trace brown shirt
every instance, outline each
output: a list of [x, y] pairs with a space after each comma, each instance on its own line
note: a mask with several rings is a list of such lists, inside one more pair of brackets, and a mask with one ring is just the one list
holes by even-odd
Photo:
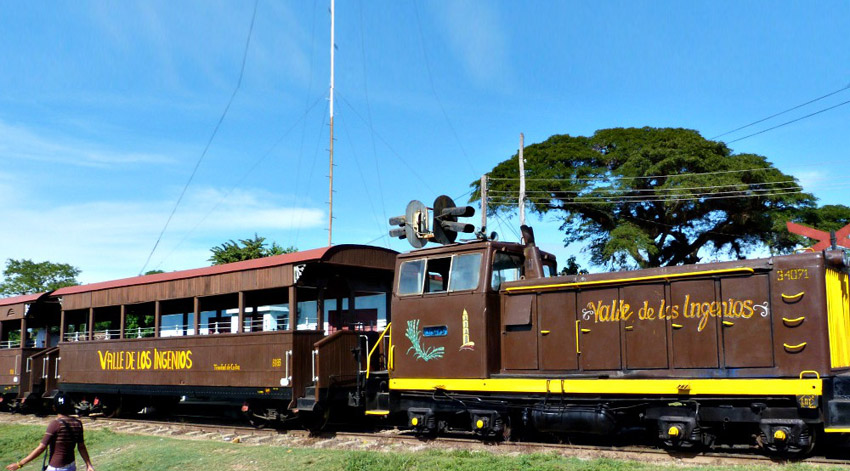
[[75, 449], [77, 444], [83, 442], [83, 427], [81, 422], [75, 418], [62, 418], [51, 421], [47, 428], [45, 435], [41, 442], [43, 445], [51, 447], [51, 455], [49, 459], [49, 465], [58, 468], [64, 467], [75, 461]]

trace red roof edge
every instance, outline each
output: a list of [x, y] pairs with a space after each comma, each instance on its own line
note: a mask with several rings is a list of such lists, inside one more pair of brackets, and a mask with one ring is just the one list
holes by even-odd
[[122, 279], [75, 286], [58, 289], [51, 294], [55, 296], [61, 296], [121, 287], [133, 286], [213, 275], [291, 264], [324, 259], [329, 254], [345, 248], [372, 247], [349, 244], [335, 245], [291, 253], [208, 267], [157, 274], [140, 276]]
[[49, 293], [35, 293], [37, 294], [21, 295], [12, 297], [4, 298], [0, 298], [0, 306], [5, 306], [24, 303], [31, 303], [37, 301], [41, 297]]

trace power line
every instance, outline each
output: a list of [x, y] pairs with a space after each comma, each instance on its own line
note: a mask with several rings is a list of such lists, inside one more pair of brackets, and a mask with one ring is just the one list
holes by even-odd
[[781, 115], [797, 109], [834, 95], [850, 88], [850, 83], [848, 85], [822, 96], [785, 110], [734, 129], [710, 138], [710, 140], [715, 140], [720, 137], [727, 135], [760, 123]]
[[[408, 163], [400, 153], [395, 150], [383, 136], [373, 129], [371, 132], [397, 157], [400, 162], [406, 166], [415, 177], [420, 180], [420, 181], [426, 189], [432, 193], [436, 193], [422, 176], [417, 172], [415, 168]], [[337, 89], [336, 93], [341, 102], [350, 108], [354, 114], [364, 122], [368, 124], [368, 122]]]
[[268, 150], [261, 155], [243, 175], [216, 203], [175, 246], [159, 263], [155, 268], [158, 269], [164, 261], [168, 259], [188, 238], [235, 190], [271, 153], [283, 140], [289, 134], [307, 117], [310, 111], [325, 97], [322, 95], [303, 113], [299, 119], [295, 122], [272, 144]]
[[441, 111], [471, 170], [474, 175], [478, 175], [464, 147], [454, 126], [453, 125], [445, 108], [437, 93], [430, 64], [425, 46], [425, 40], [419, 14], [417, 1], [414, 0], [413, 3], [422, 51], [431, 89]]
[[[596, 182], [608, 180], [615, 181], [643, 180], [650, 179], [666, 179], [678, 177], [688, 177], [699, 176], [750, 172], [779, 170], [773, 167], [761, 167], [757, 168], [716, 171], [659, 175], [641, 176], [627, 176], [607, 175], [603, 177], [589, 178], [526, 178], [526, 181], [555, 181], [559, 182], [568, 181], [578, 182], [582, 181], [589, 182]], [[501, 177], [488, 177], [488, 180], [495, 181], [519, 181], [519, 177], [513, 177], [509, 178]]]
[[[588, 191], [594, 192], [623, 193], [645, 193], [670, 192], [711, 189], [729, 188], [745, 186], [749, 188], [753, 186], [767, 186], [797, 184], [797, 180], [786, 180], [777, 182], [741, 183], [724, 185], [685, 187], [679, 187], [640, 189], [593, 188]], [[533, 190], [526, 190], [526, 193], [559, 193], [580, 194], [589, 190], [578, 190], [546, 189], [540, 190]], [[488, 189], [488, 192], [496, 194], [502, 193], [513, 194], [517, 193], [512, 190]]]
[[[561, 200], [563, 205], [594, 204], [621, 204], [636, 203], [659, 202], [675, 202], [704, 200], [727, 199], [749, 198], [756, 197], [767, 197], [791, 194], [799, 194], [803, 191], [790, 189], [787, 191], [780, 191], [769, 193], [755, 193], [735, 195], [719, 196], [702, 196], [678, 198], [672, 196], [667, 198], [655, 199], [624, 200], [620, 199], [609, 199], [601, 198], [597, 200], [575, 201], [574, 200], [566, 201]], [[517, 201], [506, 199], [502, 201], [497, 200], [492, 203], [501, 206], [519, 206]]]
[[[375, 142], [373, 121], [372, 117], [368, 86], [368, 75], [366, 65], [365, 31], [363, 15], [363, 4], [362, 0], [358, 3], [359, 9], [360, 31], [360, 37], [362, 61], [361, 62], [363, 74], [363, 82], [364, 94], [366, 102], [368, 123], [370, 131], [370, 140], [377, 179], [376, 180], [382, 213], [384, 222], [388, 221], [382, 184], [382, 180]], [[389, 245], [389, 235], [387, 238], [387, 245]]]
[[217, 123], [193, 169], [176, 202], [152, 249], [139, 273], [141, 276], [151, 259], [162, 238], [187, 191], [190, 184], [193, 180], [201, 163], [205, 157], [214, 139], [234, 100], [237, 93], [241, 87], [246, 63], [247, 59], [247, 55], [254, 27], [255, 19], [259, 0], [255, 0], [252, 16], [244, 49], [242, 59], [238, 80], [233, 92]]
[[780, 124], [749, 135], [726, 142], [726, 144], [730, 144], [736, 142], [770, 131], [808, 118], [850, 103], [850, 100], [848, 100], [843, 102], [824, 109], [820, 110], [790, 121], [785, 122]]

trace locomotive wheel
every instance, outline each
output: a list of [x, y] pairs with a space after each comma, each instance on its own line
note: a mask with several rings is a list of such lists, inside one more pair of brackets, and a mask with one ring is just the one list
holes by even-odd
[[316, 435], [322, 432], [328, 424], [330, 416], [330, 410], [317, 403], [314, 407], [314, 411], [299, 411], [297, 416], [301, 419], [302, 426], [312, 434]]

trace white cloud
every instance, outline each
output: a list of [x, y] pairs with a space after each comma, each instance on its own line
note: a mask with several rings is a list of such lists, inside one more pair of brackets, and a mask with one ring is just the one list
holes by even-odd
[[[82, 269], [81, 281], [92, 282], [133, 276], [141, 269], [171, 210], [174, 201], [95, 201], [38, 208], [22, 199], [13, 200], [3, 198], [4, 178], [0, 173], [0, 202], [4, 207], [4, 221], [14, 221], [0, 235], [0, 259], [19, 258], [69, 263]], [[272, 195], [260, 192], [238, 191], [226, 196], [216, 189], [204, 188], [189, 193], [176, 213], [148, 268], [158, 266], [166, 271], [193, 268], [206, 265], [210, 247], [232, 238], [251, 237], [255, 231], [261, 235], [293, 229], [320, 226], [324, 221], [324, 213], [321, 209], [284, 207], [278, 205]]]
[[811, 192], [816, 190], [818, 186], [830, 178], [829, 174], [826, 172], [818, 170], [811, 170], [807, 171], [799, 171], [794, 173], [797, 178], [804, 191]]
[[99, 144], [84, 142], [78, 139], [59, 136], [50, 136], [26, 127], [11, 125], [0, 121], [0, 160], [23, 159], [79, 166], [98, 167], [107, 167], [115, 165], [136, 164], [145, 164], [152, 163], [156, 164], [173, 163], [172, 159], [166, 156], [154, 153], [136, 152], [122, 152], [106, 148]]

